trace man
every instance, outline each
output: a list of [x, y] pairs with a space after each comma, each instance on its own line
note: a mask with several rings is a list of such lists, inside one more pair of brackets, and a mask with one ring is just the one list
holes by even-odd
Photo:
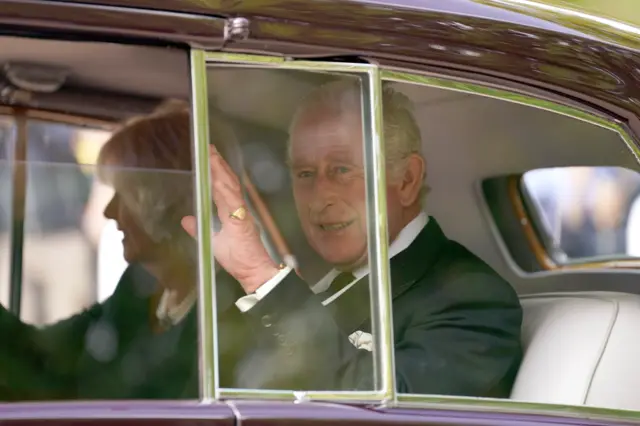
[[[367, 246], [365, 184], [362, 154], [362, 128], [359, 84], [343, 81], [326, 84], [311, 95], [297, 113], [290, 127], [290, 159], [294, 196], [302, 227], [312, 248], [336, 269], [311, 287], [287, 267], [278, 268], [264, 250], [254, 224], [243, 205], [240, 182], [216, 151], [211, 154], [212, 194], [222, 222], [222, 230], [215, 235], [215, 257], [222, 267], [241, 285], [246, 295], [235, 303], [253, 328], [257, 344], [237, 367], [236, 385], [245, 387], [332, 390], [373, 390], [373, 359], [371, 351]], [[418, 127], [403, 96], [386, 87], [383, 95], [385, 136], [387, 147], [388, 175], [387, 190], [397, 387], [402, 393], [444, 394], [507, 398], [521, 359], [520, 332], [522, 313], [515, 291], [488, 266], [460, 245], [445, 238], [436, 221], [421, 211], [425, 166]], [[184, 217], [183, 227], [195, 236], [195, 218]]]

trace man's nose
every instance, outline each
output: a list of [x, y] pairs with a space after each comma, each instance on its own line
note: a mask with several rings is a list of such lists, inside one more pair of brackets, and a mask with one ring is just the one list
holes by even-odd
[[337, 197], [336, 184], [331, 177], [323, 173], [322, 174], [318, 174], [314, 182], [312, 197], [314, 207], [317, 209], [321, 209], [333, 205]]

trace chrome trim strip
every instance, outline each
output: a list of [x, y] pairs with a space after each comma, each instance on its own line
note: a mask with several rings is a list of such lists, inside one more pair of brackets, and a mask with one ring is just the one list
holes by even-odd
[[370, 392], [353, 392], [297, 391], [275, 392], [238, 389], [224, 389], [220, 391], [220, 396], [233, 398], [242, 397], [272, 397], [280, 399], [314, 400], [369, 401], [388, 403], [395, 401], [395, 384], [391, 300], [389, 271], [386, 197], [384, 144], [382, 134], [382, 110], [380, 106], [382, 90], [378, 66], [368, 64], [351, 64], [308, 61], [294, 61], [287, 58], [216, 52], [208, 52], [205, 58], [211, 66], [223, 62], [225, 67], [233, 66], [259, 68], [274, 68], [315, 72], [335, 72], [348, 73], [361, 76], [365, 89], [362, 93], [363, 111], [363, 141], [372, 141], [364, 144], [364, 157], [366, 182], [368, 230], [368, 254], [373, 285], [371, 298], [373, 335], [375, 336], [374, 365], [374, 381], [375, 389]]
[[373, 405], [384, 400], [385, 396], [382, 392], [378, 391], [309, 391], [275, 390], [243, 389], [222, 388], [219, 391], [222, 399], [274, 400], [299, 402], [320, 401], [335, 401], [354, 404], [363, 403]]
[[200, 372], [199, 376], [200, 398], [202, 402], [210, 403], [218, 399], [218, 350], [215, 278], [213, 271], [213, 254], [211, 238], [212, 222], [212, 213], [209, 158], [209, 125], [207, 75], [205, 56], [205, 52], [201, 50], [190, 50], [193, 145], [194, 168], [195, 176], [194, 188], [196, 196], [196, 214], [198, 230], [198, 265], [199, 281], [198, 286], [199, 352]]
[[327, 62], [297, 60], [293, 60], [289, 58], [266, 56], [217, 52], [206, 52], [206, 60], [209, 65], [214, 65], [223, 61], [225, 67], [252, 68], [272, 68], [307, 71], [314, 72], [324, 72], [329, 73], [333, 72], [354, 73], [359, 73], [363, 74], [369, 72], [373, 66], [369, 64], [358, 64]]
[[368, 79], [365, 83], [366, 90], [362, 91], [363, 114], [363, 132], [365, 176], [367, 200], [372, 202], [367, 202], [368, 247], [369, 251], [368, 255], [373, 295], [370, 299], [373, 316], [372, 332], [375, 337], [373, 354], [374, 358], [375, 389], [384, 393], [384, 404], [393, 404], [396, 400], [395, 360], [392, 319], [390, 264], [388, 253], [389, 240], [388, 233], [385, 148], [383, 126], [382, 83], [380, 77], [380, 69], [373, 65], [368, 72]]
[[409, 394], [399, 394], [396, 408], [441, 410], [445, 411], [454, 410], [460, 412], [481, 412], [507, 414], [523, 414], [555, 416], [562, 418], [598, 420], [613, 421], [619, 422], [623, 420], [640, 423], [640, 411], [617, 409], [602, 408], [586, 406], [554, 404], [527, 402], [507, 399], [439, 396], [433, 396]]

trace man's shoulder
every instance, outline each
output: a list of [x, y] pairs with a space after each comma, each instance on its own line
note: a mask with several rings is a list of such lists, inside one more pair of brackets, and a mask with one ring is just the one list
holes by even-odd
[[460, 275], [471, 275], [486, 276], [486, 278], [501, 282], [501, 283], [508, 284], [492, 267], [478, 256], [461, 244], [453, 240], [449, 240], [442, 249], [441, 257], [434, 267], [435, 271], [445, 272], [451, 278], [455, 278]]
[[512, 286], [496, 271], [479, 257], [462, 245], [449, 239], [443, 246], [438, 260], [425, 274], [417, 284], [428, 292], [441, 294], [449, 299], [508, 300], [518, 304], [518, 297]]

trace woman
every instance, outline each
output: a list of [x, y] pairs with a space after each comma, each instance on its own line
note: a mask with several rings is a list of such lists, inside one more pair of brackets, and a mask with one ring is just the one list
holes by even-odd
[[[196, 243], [181, 227], [181, 218], [194, 213], [191, 141], [191, 122], [188, 108], [180, 102], [169, 102], [151, 114], [131, 120], [115, 133], [100, 151], [98, 176], [115, 188], [115, 194], [103, 213], [107, 218], [115, 220], [124, 235], [123, 246], [124, 257], [130, 265], [122, 276], [113, 295], [104, 302], [64, 321], [39, 329], [24, 324], [4, 310], [0, 314], [0, 333], [13, 344], [0, 355], [1, 399], [111, 399], [196, 398], [198, 394], [197, 323], [195, 304], [196, 294], [197, 252]], [[241, 170], [234, 134], [219, 118], [213, 116], [210, 123], [214, 141], [236, 171]], [[222, 357], [231, 363], [235, 356], [222, 352]], [[235, 293], [221, 300], [235, 300]], [[238, 315], [236, 310], [229, 309], [230, 315]], [[229, 291], [236, 292], [236, 286], [229, 286]], [[228, 335], [224, 326], [220, 334]]]

